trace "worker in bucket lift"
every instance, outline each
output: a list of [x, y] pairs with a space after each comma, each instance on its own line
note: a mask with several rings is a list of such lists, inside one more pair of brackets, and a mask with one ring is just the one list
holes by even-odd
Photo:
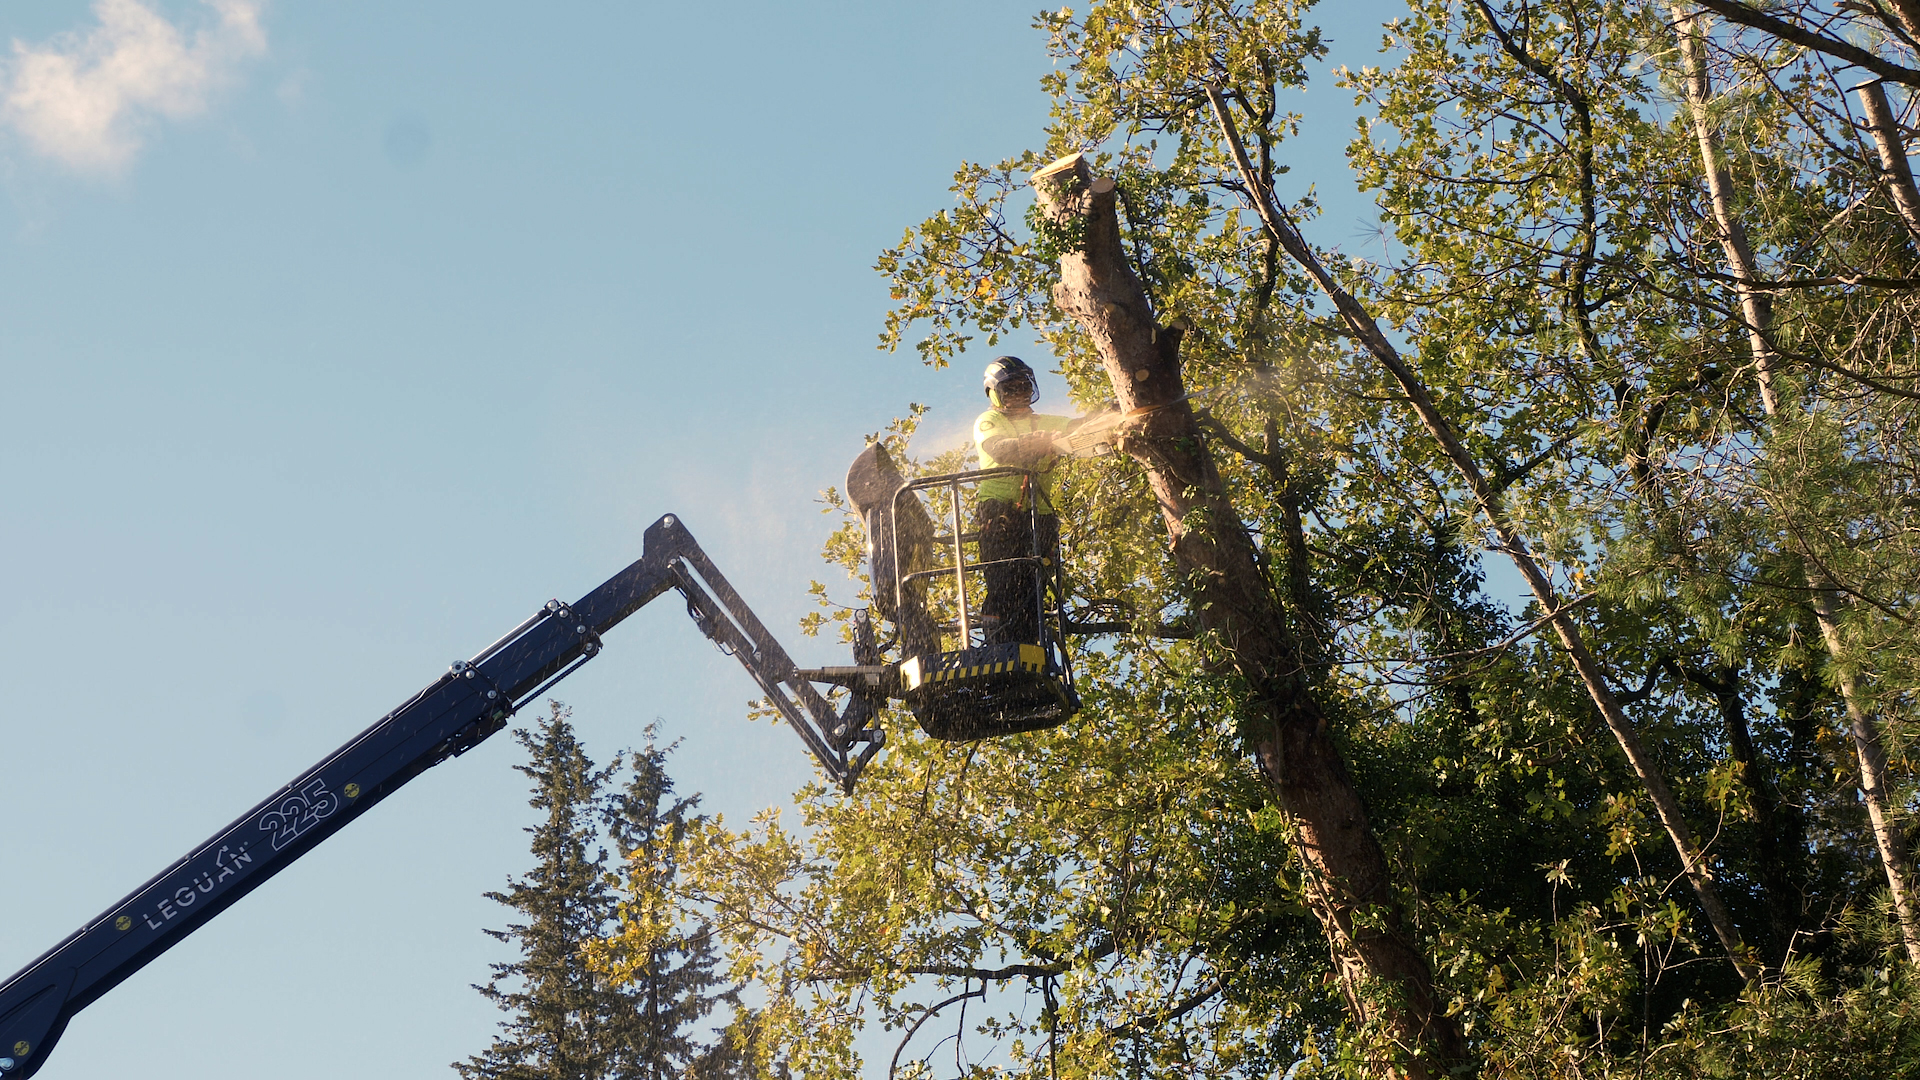
[[[1012, 466], [1034, 471], [1032, 476], [1002, 476], [982, 480], [978, 489], [979, 559], [984, 563], [1025, 558], [1035, 552], [1053, 553], [1058, 543], [1058, 520], [1050, 497], [1051, 473], [1062, 454], [1058, 441], [1082, 422], [1074, 418], [1036, 413], [1037, 383], [1033, 370], [1019, 357], [1001, 356], [985, 368], [984, 387], [991, 407], [977, 418], [973, 433], [981, 470]], [[1042, 595], [1035, 590], [1056, 571], [1051, 565], [1037, 570], [1033, 563], [1005, 562], [984, 567], [986, 594], [981, 610], [987, 644], [1038, 640]]]

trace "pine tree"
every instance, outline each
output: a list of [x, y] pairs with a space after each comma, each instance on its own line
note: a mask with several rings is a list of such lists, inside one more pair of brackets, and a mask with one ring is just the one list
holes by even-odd
[[[487, 934], [519, 947], [519, 959], [492, 965], [490, 979], [475, 989], [509, 1015], [489, 1050], [453, 1065], [464, 1080], [663, 1080], [696, 1071], [705, 1080], [746, 1077], [737, 1049], [725, 1037], [709, 1049], [689, 1028], [721, 1003], [737, 1010], [737, 991], [716, 974], [710, 929], [702, 922], [676, 928], [611, 973], [589, 962], [588, 947], [618, 928], [619, 897], [605, 842], [611, 840], [628, 866], [629, 882], [663, 890], [677, 874], [673, 847], [699, 797], [675, 798], [665, 764], [673, 746], [659, 747], [650, 740], [645, 750], [598, 768], [576, 738], [567, 707], [555, 701], [537, 730], [515, 732], [530, 761], [516, 768], [534, 782], [530, 805], [547, 813], [545, 821], [529, 829], [535, 869], [488, 896], [524, 919]], [[617, 791], [612, 787], [630, 764], [630, 774]]]

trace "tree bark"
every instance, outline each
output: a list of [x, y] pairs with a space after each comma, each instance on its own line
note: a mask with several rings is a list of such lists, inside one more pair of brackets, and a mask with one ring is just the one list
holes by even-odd
[[1761, 974], [1712, 880], [1711, 869], [1658, 765], [1647, 751], [1571, 615], [1505, 509], [1502, 490], [1490, 482], [1444, 416], [1421, 378], [1409, 367], [1366, 309], [1335, 280], [1256, 176], [1222, 94], [1215, 86], [1206, 89], [1225, 143], [1230, 150], [1256, 210], [1267, 229], [1332, 302], [1343, 325], [1390, 374], [1421, 421], [1455, 467], [1504, 551], [1523, 576], [1650, 800], [1681, 861], [1682, 868], [1708, 921], [1737, 971], [1751, 983]]
[[1890, 5], [1894, 10], [1893, 29], [1907, 37], [1910, 42], [1920, 42], [1920, 0], [1890, 0]]
[[[1849, 729], [1860, 771], [1860, 790], [1868, 811], [1869, 821], [1886, 871], [1892, 903], [1910, 962], [1920, 966], [1920, 920], [1916, 915], [1911, 885], [1910, 856], [1902, 830], [1889, 814], [1886, 788], [1887, 759], [1874, 716], [1863, 707], [1863, 692], [1854, 673], [1840, 666], [1838, 682], [1849, 720]], [[1846, 653], [1831, 590], [1815, 587], [1812, 604], [1831, 659], [1838, 663]]]
[[[1742, 223], [1732, 211], [1729, 179], [1721, 160], [1708, 109], [1712, 86], [1702, 53], [1697, 18], [1681, 3], [1672, 4], [1690, 108], [1723, 253], [1740, 295], [1764, 411], [1769, 418], [1779, 415], [1780, 405], [1772, 383], [1776, 358], [1767, 336], [1771, 329], [1771, 305], [1761, 303], [1752, 282], [1758, 280], [1754, 257]], [[1913, 902], [1909, 857], [1904, 838], [1888, 810], [1886, 796], [1886, 758], [1875, 720], [1863, 702], [1863, 688], [1849, 671], [1839, 678], [1860, 775], [1859, 785], [1884, 868], [1897, 921], [1910, 962], [1920, 965], [1920, 919]], [[1844, 673], [1845, 643], [1840, 631], [1831, 584], [1808, 576], [1812, 605], [1831, 658]], [[1892, 151], [1883, 145], [1882, 154], [1894, 153], [1905, 179], [1905, 190], [1912, 195], [1912, 178], [1879, 83], [1860, 88], [1863, 100], [1877, 94], [1878, 110], [1869, 104], [1868, 116], [1878, 140], [1884, 134], [1894, 142]], [[1906, 218], [1898, 177], [1893, 177], [1894, 200]]]
[[1717, 141], [1708, 111], [1711, 89], [1697, 19], [1680, 3], [1672, 4], [1691, 117], [1700, 152], [1720, 242], [1737, 281], [1735, 287], [1747, 327], [1750, 352], [1755, 362], [1757, 383], [1765, 412], [1770, 416], [1778, 410], [1773, 381], [1775, 357], [1763, 334], [1771, 320], [1771, 298], [1752, 285], [1755, 261], [1744, 229], [1733, 213], [1728, 193], [1732, 185], [1716, 149]]
[[1778, 38], [1827, 55], [1869, 71], [1882, 78], [1920, 88], [1920, 71], [1893, 63], [1853, 43], [1775, 16], [1739, 0], [1695, 0], [1700, 6], [1721, 16], [1731, 22], [1766, 32]]
[[1054, 299], [1059, 308], [1083, 327], [1099, 352], [1122, 410], [1148, 410], [1125, 440], [1125, 450], [1144, 466], [1179, 566], [1190, 575], [1189, 599], [1200, 627], [1218, 640], [1248, 688], [1252, 746], [1264, 776], [1294, 827], [1312, 907], [1329, 942], [1349, 1005], [1358, 1020], [1380, 1024], [1405, 1050], [1399, 1060], [1377, 1062], [1377, 1073], [1426, 1080], [1467, 1059], [1464, 1037], [1435, 996], [1427, 959], [1409, 934], [1391, 889], [1388, 865], [1346, 764], [1332, 741], [1328, 715], [1313, 691], [1304, 642], [1292, 626], [1260, 566], [1252, 539], [1230, 501], [1192, 410], [1183, 400], [1179, 330], [1158, 325], [1150, 301], [1123, 251], [1112, 180], [1093, 177], [1084, 159], [1075, 154], [1034, 175], [1041, 208], [1057, 226], [1082, 239], [1077, 250], [1062, 255]]
[[1915, 183], [1898, 125], [1892, 113], [1882, 80], [1874, 80], [1855, 87], [1861, 102], [1869, 133], [1873, 139], [1879, 163], [1878, 171], [1904, 224], [1913, 237], [1920, 238], [1920, 192], [1916, 192]]

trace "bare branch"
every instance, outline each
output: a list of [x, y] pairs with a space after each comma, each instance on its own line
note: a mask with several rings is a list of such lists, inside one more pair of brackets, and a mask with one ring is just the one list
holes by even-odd
[[1224, 985], [1217, 976], [1167, 1011], [1141, 1016], [1110, 1029], [1109, 1034], [1116, 1038], [1133, 1038], [1177, 1020], [1195, 1010], [1221, 994], [1224, 990]]
[[951, 997], [931, 1007], [913, 1023], [897, 1047], [891, 1060], [888, 1075], [890, 1080], [897, 1076], [898, 1063], [901, 1055], [908, 1044], [921, 1027], [930, 1019], [947, 1006], [973, 998], [981, 998], [986, 994], [984, 985], [981, 989], [967, 992]]

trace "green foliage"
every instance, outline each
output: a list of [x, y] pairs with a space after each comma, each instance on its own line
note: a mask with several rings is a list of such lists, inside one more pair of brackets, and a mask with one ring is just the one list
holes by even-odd
[[[1756, 30], [1714, 25], [1704, 40], [1716, 90], [1707, 110], [1766, 291], [1774, 413], [1769, 416], [1683, 88], [1670, 5], [1632, 0], [1416, 0], [1385, 30], [1386, 64], [1341, 74], [1368, 112], [1348, 153], [1354, 181], [1377, 197], [1385, 230], [1379, 259], [1320, 255], [1343, 284], [1383, 319], [1530, 541], [1708, 852], [1717, 885], [1768, 975], [1746, 986], [1716, 952], [1643, 792], [1535, 605], [1511, 609], [1487, 595], [1478, 511], [1379, 366], [1345, 338], [1260, 224], [1206, 93], [1222, 93], [1262, 186], [1284, 171], [1295, 120], [1279, 104], [1324, 50], [1305, 3], [1110, 0], [1038, 16], [1055, 68], [1042, 82], [1053, 112], [1031, 151], [955, 173], [953, 207], [930, 216], [878, 261], [896, 300], [881, 340], [941, 367], [979, 338], [1025, 329], [1047, 341], [1079, 401], [1110, 396], [1094, 345], [1052, 305], [1057, 259], [1084, 241], [1031, 215], [1026, 173], [1078, 151], [1119, 182], [1124, 244], [1165, 326], [1181, 328], [1187, 385], [1212, 389], [1203, 428], [1285, 613], [1311, 645], [1310, 672], [1394, 871], [1396, 895], [1485, 1076], [1803, 1076], [1920, 1075], [1914, 982], [1884, 911], [1886, 879], [1862, 809], [1840, 686], [1853, 685], [1887, 741], [1898, 829], [1910, 834], [1920, 585], [1915, 248], [1848, 104], [1857, 72]], [[1248, 692], [1195, 623], [1140, 468], [1118, 456], [1075, 464], [1058, 497], [1077, 613], [1133, 628], [1078, 644], [1085, 712], [1059, 730], [963, 747], [922, 739], [904, 714], [886, 717], [890, 746], [850, 800], [809, 789], [797, 824], [703, 822], [687, 831], [671, 902], [712, 913], [737, 977], [764, 992], [756, 1061], [813, 1078], [879, 1074], [855, 1044], [860, 1031], [891, 1031], [894, 1076], [1348, 1076], [1380, 1073], [1379, 1036], [1356, 1023], [1315, 920], [1293, 834], [1240, 738]], [[1817, 7], [1791, 0], [1768, 10], [1817, 20], [1911, 66], [1916, 50], [1866, 5]], [[864, 541], [850, 522], [828, 543], [828, 560], [857, 575]], [[1808, 582], [1833, 586], [1835, 643], [1815, 623]], [[1311, 235], [1311, 199], [1283, 209]], [[887, 438], [899, 458], [917, 411]], [[1316, 183], [1350, 182], [1319, 162]]]
[[1667, 1027], [1665, 1041], [1651, 1057], [1650, 1076], [1723, 1080], [1761, 1076], [1813, 1080], [1867, 1076], [1904, 1078], [1920, 1075], [1920, 1026], [1914, 1013], [1920, 1008], [1907, 974], [1898, 974], [1891, 956], [1884, 965], [1863, 973], [1852, 985], [1837, 986], [1822, 977], [1814, 964], [1802, 961], [1788, 966], [1776, 982], [1747, 994], [1733, 1007], [1713, 1012], [1688, 1007]]
[[[1272, 1062], [1266, 1026], [1301, 1029], [1307, 1018], [1333, 1019], [1326, 1002], [1282, 1002], [1255, 979], [1223, 992], [1221, 976], [1312, 957], [1318, 928], [1266, 871], [1285, 864], [1285, 830], [1264, 803], [1258, 779], [1233, 750], [1237, 740], [1215, 697], [1176, 676], [1163, 682], [1159, 714], [1111, 712], [1100, 702], [1064, 729], [989, 745], [954, 746], [904, 734], [850, 800], [815, 792], [797, 832], [771, 816], [736, 834], [717, 821], [690, 835], [686, 866], [689, 898], [712, 908], [734, 947], [734, 977], [754, 980], [772, 996], [764, 1016], [779, 1029], [792, 1071], [807, 1076], [854, 1075], [852, 1035], [863, 1024], [907, 1030], [939, 999], [984, 987], [993, 999], [988, 1043], [1019, 1044], [1020, 1072], [1035, 1075], [1054, 1059], [1060, 1075], [1098, 1075], [1141, 1055], [1177, 1061]], [[1196, 1009], [1164, 1023], [1154, 1015], [1163, 1003], [1200, 995]], [[935, 1037], [904, 1043], [906, 1061], [927, 1055]]]

